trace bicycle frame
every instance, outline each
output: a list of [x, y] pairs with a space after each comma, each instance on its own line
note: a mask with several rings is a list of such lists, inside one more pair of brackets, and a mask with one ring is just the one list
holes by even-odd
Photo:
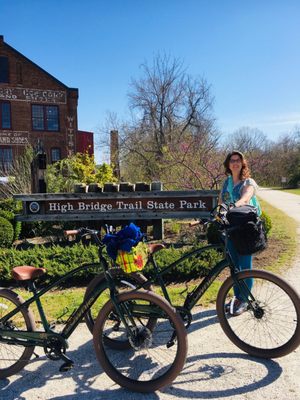
[[[197, 287], [196, 287], [188, 294], [184, 303], [184, 307], [188, 310], [191, 311], [208, 288], [218, 276], [226, 267], [230, 267], [231, 274], [235, 282], [238, 286], [242, 286], [235, 277], [235, 276], [239, 271], [234, 264], [230, 255], [227, 249], [227, 243], [228, 237], [225, 233], [224, 243], [217, 245], [212, 244], [192, 251], [187, 253], [171, 264], [161, 269], [157, 264], [153, 256], [151, 256], [150, 261], [154, 267], [155, 275], [153, 278], [147, 280], [144, 284], [137, 287], [138, 290], [141, 287], [145, 287], [146, 285], [158, 283], [162, 290], [163, 294], [167, 301], [171, 304], [171, 300], [167, 290], [167, 286], [163, 279], [163, 275], [164, 275], [173, 268], [181, 263], [185, 260], [196, 255], [200, 256], [203, 252], [214, 249], [221, 249], [224, 253], [224, 258], [215, 265], [204, 278]], [[247, 295], [244, 296], [248, 299], [249, 291], [246, 287]]]
[[0, 341], [8, 343], [17, 344], [24, 346], [44, 346], [47, 339], [54, 336], [64, 340], [68, 339], [79, 323], [88, 309], [89, 309], [96, 300], [98, 296], [98, 292], [97, 288], [93, 291], [69, 317], [62, 332], [58, 333], [53, 331], [49, 323], [46, 318], [40, 299], [43, 295], [49, 291], [54, 287], [65, 281], [67, 281], [70, 277], [83, 270], [97, 266], [102, 265], [100, 261], [99, 263], [85, 264], [71, 271], [62, 277], [52, 282], [44, 288], [39, 291], [36, 290], [33, 282], [29, 282], [29, 286], [32, 292], [34, 293], [32, 297], [0, 319], [0, 324], [4, 323], [17, 314], [22, 308], [28, 308], [32, 303], [36, 303], [44, 331], [35, 331], [31, 332], [25, 331], [17, 331], [1, 329], [1, 336]]
[[[73, 275], [83, 270], [94, 267], [99, 266], [103, 267], [103, 271], [109, 286], [111, 299], [120, 318], [124, 324], [129, 335], [132, 336], [132, 332], [129, 325], [132, 320], [131, 316], [142, 316], [155, 318], [159, 317], [163, 317], [163, 314], [158, 312], [157, 308], [152, 305], [131, 304], [127, 310], [120, 309], [117, 299], [114, 282], [108, 270], [108, 265], [99, 248], [99, 263], [85, 264], [71, 271], [62, 277], [52, 282], [44, 288], [37, 292], [33, 281], [29, 281], [29, 288], [34, 293], [32, 297], [0, 319], [0, 324], [6, 322], [24, 308], [28, 308], [31, 303], [36, 303], [44, 331], [19, 331], [0, 329], [0, 342], [11, 344], [17, 344], [25, 347], [34, 346], [38, 346], [45, 347], [48, 339], [55, 338], [64, 343], [68, 339], [82, 319], [87, 311], [92, 306], [99, 296], [100, 288], [96, 287], [69, 317], [66, 322], [64, 329], [58, 333], [53, 330], [48, 322], [40, 300], [40, 298], [54, 287], [69, 279]], [[128, 323], [125, 317], [129, 319]]]

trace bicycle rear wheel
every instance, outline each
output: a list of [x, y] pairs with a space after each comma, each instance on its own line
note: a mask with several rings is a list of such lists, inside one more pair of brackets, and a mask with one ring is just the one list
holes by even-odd
[[[85, 315], [85, 321], [87, 326], [91, 333], [93, 333], [94, 324], [100, 310], [103, 306], [110, 298], [110, 292], [107, 280], [106, 280], [103, 272], [94, 278], [88, 285], [85, 293], [84, 300], [88, 297], [91, 292], [98, 288], [99, 292], [98, 298], [94, 304], [90, 307]], [[111, 276], [113, 277], [115, 286], [119, 292], [130, 291], [134, 289], [139, 286], [143, 285], [147, 280], [142, 274], [138, 273], [125, 274], [119, 267], [115, 269], [111, 269], [110, 272]], [[147, 289], [150, 289], [149, 284]]]
[[[237, 274], [240, 290], [249, 300], [249, 304], [247, 310], [238, 316], [233, 316], [225, 311], [225, 305], [232, 299], [234, 282], [230, 276], [221, 287], [217, 299], [217, 313], [222, 328], [231, 341], [244, 351], [254, 356], [265, 358], [274, 358], [283, 356], [288, 354], [297, 348], [300, 343], [300, 298], [296, 291], [283, 279], [269, 272], [257, 270], [247, 270]], [[246, 279], [253, 279], [253, 286], [250, 294], [246, 284]]]
[[[120, 294], [117, 299], [118, 307], [129, 326], [131, 335], [129, 337], [125, 326], [121, 320], [118, 331], [114, 330], [116, 310], [111, 300], [107, 302], [98, 315], [94, 326], [93, 339], [97, 357], [102, 367], [109, 377], [120, 385], [134, 391], [143, 392], [152, 392], [169, 384], [175, 379], [182, 369], [185, 362], [187, 350], [187, 334], [183, 323], [180, 317], [165, 299], [149, 291], [133, 291]], [[112, 349], [107, 343], [106, 338], [115, 338], [124, 337], [131, 344], [127, 350]], [[155, 318], [156, 323], [152, 330], [146, 326], [150, 318]]]
[[[0, 323], [0, 379], [4, 379], [22, 370], [29, 361], [34, 350], [34, 346], [26, 347], [19, 345], [12, 344], [4, 342], [5, 338], [3, 334], [1, 337], [1, 329], [14, 331], [18, 330], [31, 331], [36, 331], [35, 323], [33, 315], [29, 309], [23, 308], [16, 315], [4, 323]], [[25, 301], [13, 291], [6, 289], [0, 289], [0, 318], [2, 318], [18, 306], [22, 304]]]

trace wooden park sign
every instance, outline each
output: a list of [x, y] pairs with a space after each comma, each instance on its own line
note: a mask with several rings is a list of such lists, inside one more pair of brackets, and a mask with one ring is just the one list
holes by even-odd
[[111, 192], [93, 193], [76, 193], [17, 195], [14, 196], [15, 199], [23, 201], [23, 213], [15, 218], [20, 221], [34, 221], [41, 220], [45, 221], [90, 220], [103, 220], [107, 221], [122, 220], [159, 220], [169, 218], [175, 218], [182, 219], [187, 218], [208, 217], [210, 212], [215, 206], [217, 202], [218, 191], [212, 191], [193, 190], [189, 191], [173, 191], [125, 192], [109, 193]]

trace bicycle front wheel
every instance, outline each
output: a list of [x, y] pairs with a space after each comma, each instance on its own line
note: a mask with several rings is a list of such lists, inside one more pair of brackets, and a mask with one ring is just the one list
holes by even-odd
[[[248, 300], [248, 309], [238, 316], [234, 316], [226, 312], [226, 306], [231, 300], [233, 296], [233, 287], [235, 284], [231, 276], [226, 280], [221, 287], [217, 299], [217, 313], [222, 328], [230, 340], [241, 349], [253, 356], [265, 358], [274, 358], [283, 356], [288, 354], [297, 348], [300, 343], [300, 298], [296, 291], [283, 279], [267, 271], [255, 270], [249, 270], [240, 272], [236, 275], [240, 290]], [[250, 292], [247, 285], [248, 280], [252, 278], [253, 284]]]
[[[8, 330], [15, 331], [19, 330], [26, 331], [36, 331], [35, 324], [33, 315], [30, 310], [26, 308], [22, 308], [17, 314], [7, 321], [3, 323], [0, 322], [0, 379], [4, 379], [15, 374], [25, 367], [25, 366], [29, 361], [34, 350], [34, 346], [27, 347], [20, 345], [4, 342], [8, 339], [3, 335], [1, 335], [1, 330]], [[25, 301], [13, 291], [6, 289], [0, 289], [0, 319], [4, 318], [7, 314], [22, 304]]]
[[[111, 300], [106, 303], [97, 317], [94, 328], [93, 339], [97, 357], [103, 369], [111, 379], [120, 385], [134, 391], [143, 392], [153, 392], [171, 383], [181, 371], [185, 362], [187, 350], [187, 334], [181, 318], [165, 299], [149, 291], [133, 291], [118, 295], [117, 299], [118, 305], [118, 312], [115, 308]], [[107, 345], [107, 338], [114, 339], [124, 337], [130, 343], [130, 347], [126, 350], [113, 349]], [[153, 318], [157, 321], [150, 330], [147, 325], [148, 321]], [[117, 313], [121, 315], [117, 331], [115, 327]]]

